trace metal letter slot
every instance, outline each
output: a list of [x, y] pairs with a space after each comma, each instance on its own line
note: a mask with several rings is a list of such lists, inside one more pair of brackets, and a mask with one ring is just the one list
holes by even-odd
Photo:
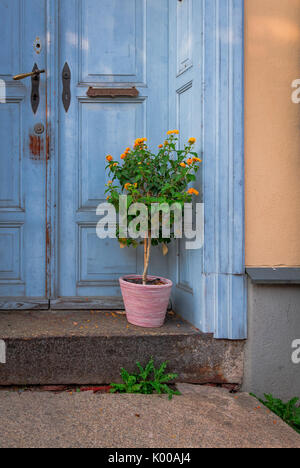
[[91, 98], [95, 98], [100, 97], [105, 98], [126, 97], [128, 97], [135, 98], [139, 96], [139, 92], [135, 87], [129, 88], [98, 88], [90, 87], [87, 92], [87, 96]]

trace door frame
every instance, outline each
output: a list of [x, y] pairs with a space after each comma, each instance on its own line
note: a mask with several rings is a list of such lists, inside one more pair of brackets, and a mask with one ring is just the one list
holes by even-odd
[[198, 320], [201, 324], [201, 331], [213, 334], [216, 339], [247, 339], [247, 277], [245, 267], [245, 208], [244, 195], [245, 185], [244, 162], [244, 0], [213, 0], [202, 0], [203, 15], [203, 129], [204, 155], [205, 159], [203, 179], [204, 189], [205, 223], [204, 263], [201, 286], [204, 292], [202, 305]]
[[58, 94], [59, 86], [59, 77], [60, 73], [59, 66], [59, 32], [58, 28], [59, 14], [59, 0], [46, 0], [46, 7], [47, 55], [47, 86], [46, 91], [47, 113], [46, 131], [47, 151], [48, 155], [47, 162], [46, 178], [47, 194], [47, 207], [46, 212], [47, 230], [46, 234], [47, 242], [46, 264], [47, 278], [47, 288], [49, 300], [49, 308], [51, 299], [55, 299], [57, 292], [57, 243], [58, 211], [57, 207], [58, 193], [57, 172], [59, 155], [58, 150], [59, 133], [58, 112], [59, 98]]

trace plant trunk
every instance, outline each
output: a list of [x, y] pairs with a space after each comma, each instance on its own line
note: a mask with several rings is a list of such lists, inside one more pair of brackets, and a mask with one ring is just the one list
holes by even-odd
[[144, 243], [144, 266], [143, 281], [143, 285], [146, 285], [147, 283], [147, 274], [149, 267], [150, 256], [151, 246], [151, 234], [149, 233], [147, 238], [145, 238]]

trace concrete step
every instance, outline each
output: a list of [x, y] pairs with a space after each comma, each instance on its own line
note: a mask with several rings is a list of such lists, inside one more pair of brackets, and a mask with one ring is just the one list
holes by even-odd
[[169, 361], [169, 371], [179, 373], [178, 382], [195, 383], [226, 383], [241, 384], [243, 375], [243, 354], [244, 342], [238, 341], [216, 340], [210, 335], [202, 333], [170, 311], [165, 326], [159, 329], [142, 329], [128, 324], [123, 313], [108, 311], [80, 311], [0, 311], [0, 340], [5, 341], [6, 355], [6, 363], [0, 363], [0, 385], [5, 386], [14, 385], [107, 384], [113, 381], [120, 381], [120, 368], [124, 367], [131, 372], [137, 371], [135, 364], [137, 360], [145, 365], [152, 355], [158, 364], [164, 361]]

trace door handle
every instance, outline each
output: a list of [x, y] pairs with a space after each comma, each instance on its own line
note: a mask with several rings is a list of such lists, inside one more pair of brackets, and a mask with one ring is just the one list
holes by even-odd
[[31, 72], [26, 74], [22, 74], [16, 75], [13, 77], [13, 80], [17, 81], [25, 79], [25, 78], [38, 76], [43, 73], [45, 73], [45, 70], [42, 70], [36, 69]]
[[40, 74], [45, 73], [45, 70], [40, 70], [35, 62], [32, 72], [24, 74], [20, 74], [13, 77], [14, 81], [19, 81], [24, 79], [28, 77], [31, 77], [31, 83], [32, 87], [31, 94], [31, 106], [34, 113], [35, 115], [37, 111], [39, 106], [40, 98], [39, 90], [40, 80]]

